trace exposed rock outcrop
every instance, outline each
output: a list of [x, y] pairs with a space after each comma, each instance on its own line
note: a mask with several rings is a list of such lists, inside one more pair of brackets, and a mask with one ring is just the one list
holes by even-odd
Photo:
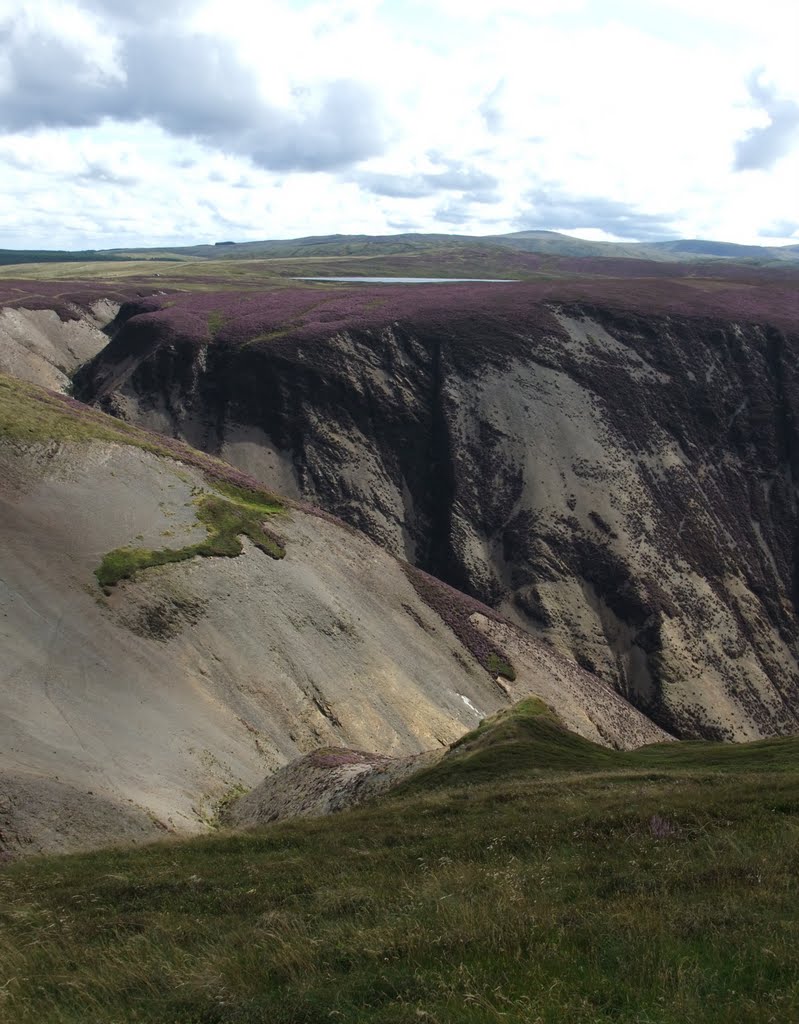
[[404, 757], [390, 757], [344, 748], [321, 748], [294, 761], [267, 778], [246, 795], [234, 800], [222, 811], [221, 818], [224, 824], [242, 828], [252, 827], [292, 817], [318, 817], [344, 810], [382, 794], [423, 768], [435, 763], [445, 754], [445, 748]]

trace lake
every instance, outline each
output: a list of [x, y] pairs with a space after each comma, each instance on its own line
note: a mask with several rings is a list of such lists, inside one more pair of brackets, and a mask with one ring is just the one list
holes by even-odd
[[328, 277], [295, 277], [294, 280], [317, 282], [361, 283], [416, 284], [439, 283], [519, 283], [512, 279], [486, 279], [462, 278], [404, 277], [332, 276]]

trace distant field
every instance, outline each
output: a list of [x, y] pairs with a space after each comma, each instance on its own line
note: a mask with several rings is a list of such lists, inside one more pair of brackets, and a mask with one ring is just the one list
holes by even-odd
[[672, 744], [631, 754], [614, 753], [574, 737], [529, 704], [525, 713], [468, 737], [444, 774], [431, 775], [374, 805], [325, 819], [289, 822], [250, 833], [12, 864], [0, 876], [0, 1018], [20, 1024], [163, 1022], [174, 1024], [317, 1024], [338, 1020], [358, 1024], [433, 1021], [442, 1024], [761, 1024], [799, 1020], [799, 740], [772, 741], [733, 748], [710, 744]]
[[117, 279], [143, 277], [149, 280], [181, 281], [187, 283], [212, 282], [220, 286], [226, 282], [251, 283], [296, 276], [340, 276], [359, 274], [368, 276], [481, 277], [507, 277], [523, 279], [540, 272], [542, 259], [526, 253], [501, 250], [481, 251], [445, 250], [440, 252], [407, 253], [402, 255], [357, 255], [337, 256], [319, 255], [296, 257], [244, 259], [185, 259], [160, 262], [149, 259], [114, 261], [60, 262], [0, 265], [0, 279], [46, 280]]
[[[195, 258], [161, 262], [151, 259], [111, 262], [102, 261], [0, 265], [0, 303], [4, 303], [3, 293], [32, 294], [30, 286], [39, 281], [49, 294], [57, 282], [100, 290], [123, 290], [132, 294], [175, 289], [186, 292], [255, 291], [308, 285], [293, 280], [301, 277], [374, 276], [498, 279], [522, 281], [536, 287], [535, 298], [551, 301], [598, 301], [639, 309], [714, 315], [720, 314], [779, 323], [796, 316], [796, 296], [799, 291], [799, 270], [787, 263], [779, 267], [755, 267], [721, 260], [707, 264], [647, 261], [643, 259], [545, 256], [500, 247], [471, 248], [461, 246], [398, 254], [219, 259]], [[357, 285], [330, 286], [353, 290]]]

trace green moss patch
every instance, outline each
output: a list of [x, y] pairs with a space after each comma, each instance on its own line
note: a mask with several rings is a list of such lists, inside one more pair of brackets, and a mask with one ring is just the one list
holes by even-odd
[[489, 672], [493, 675], [499, 675], [511, 681], [516, 680], [516, 673], [514, 668], [508, 660], [492, 652], [487, 657], [487, 667]]
[[236, 557], [243, 552], [240, 536], [245, 535], [257, 547], [275, 560], [285, 557], [285, 549], [279, 541], [268, 532], [264, 521], [282, 510], [280, 504], [264, 503], [257, 494], [236, 486], [220, 484], [219, 489], [225, 491], [225, 498], [214, 494], [205, 495], [198, 499], [197, 518], [208, 528], [208, 537], [203, 541], [177, 549], [167, 548], [156, 550], [141, 548], [122, 547], [107, 553], [95, 573], [102, 587], [112, 587], [121, 580], [131, 578], [139, 571], [151, 567], [184, 561], [196, 556], [209, 557]]
[[219, 332], [224, 326], [226, 322], [226, 317], [220, 311], [214, 310], [209, 313], [207, 322], [208, 324], [208, 331], [213, 340]]

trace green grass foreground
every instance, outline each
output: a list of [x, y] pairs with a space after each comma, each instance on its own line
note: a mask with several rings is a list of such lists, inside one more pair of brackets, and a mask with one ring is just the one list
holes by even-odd
[[[465, 766], [471, 757], [503, 753], [478, 782], [461, 772], [332, 818], [282, 823], [249, 833], [11, 864], [0, 875], [0, 1019], [22, 1024], [70, 1022], [189, 1024], [289, 1024], [449, 1022], [527, 1024], [761, 1024], [799, 1020], [799, 740], [784, 740], [734, 747], [671, 744], [630, 754], [598, 753], [529, 703], [518, 716], [506, 716], [475, 732], [448, 760]], [[553, 744], [559, 733], [564, 745], [559, 764], [551, 769], [524, 748]]]

